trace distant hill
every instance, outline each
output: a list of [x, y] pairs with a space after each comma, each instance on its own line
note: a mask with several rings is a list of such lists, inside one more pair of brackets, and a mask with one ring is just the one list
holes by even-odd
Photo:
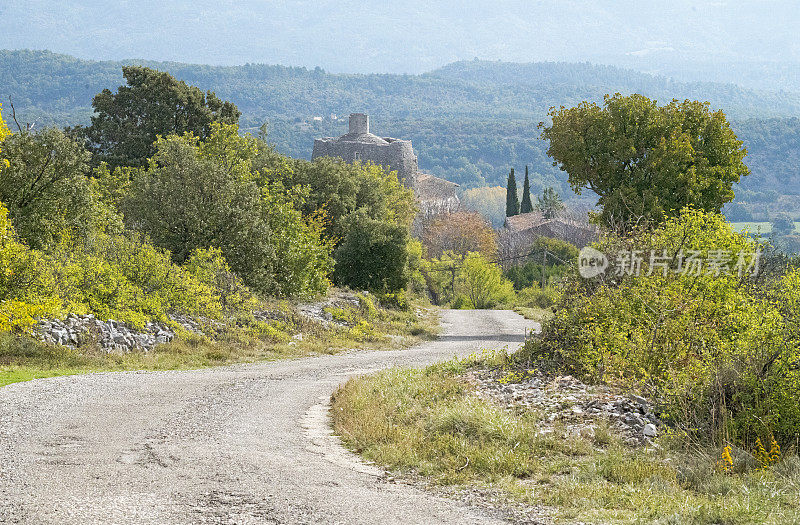
[[281, 151], [299, 157], [309, 157], [315, 136], [338, 136], [346, 131], [346, 115], [354, 111], [369, 112], [375, 133], [413, 139], [422, 168], [467, 187], [502, 184], [511, 165], [521, 170], [528, 163], [534, 175], [534, 190], [551, 184], [566, 193], [565, 175], [550, 164], [536, 126], [551, 106], [573, 105], [585, 100], [601, 101], [604, 94], [638, 92], [663, 102], [676, 98], [708, 100], [713, 107], [724, 109], [751, 153], [747, 160], [754, 174], [742, 184], [744, 190], [759, 192], [773, 190], [783, 194], [796, 193], [800, 177], [800, 94], [747, 90], [731, 84], [679, 82], [630, 70], [584, 63], [548, 63], [518, 64], [482, 61], [460, 61], [422, 75], [368, 75], [328, 74], [324, 70], [265, 65], [213, 66], [141, 61], [107, 62], [87, 61], [43, 51], [0, 51], [0, 101], [13, 100], [20, 121], [36, 121], [38, 125], [72, 125], [89, 122], [91, 98], [105, 87], [114, 90], [122, 83], [121, 65], [136, 63], [168, 71], [177, 77], [236, 103], [243, 112], [242, 127], [253, 132], [266, 122], [269, 138]]
[[[421, 73], [458, 60], [479, 58], [512, 62], [579, 61], [619, 65], [646, 71], [689, 73], [693, 80], [728, 80], [737, 83], [753, 78], [706, 67], [694, 70], [694, 64], [761, 64], [760, 78], [779, 77], [786, 64], [800, 64], [800, 44], [797, 38], [800, 16], [796, 0], [725, 1], [715, 0], [673, 0], [665, 2], [574, 0], [435, 0], [404, 0], [400, 2], [365, 2], [361, 0], [145, 0], [127, 1], [87, 0], [1, 0], [0, 5], [0, 47], [50, 49], [80, 57], [114, 60], [136, 57], [227, 65], [257, 62], [323, 67], [336, 72]], [[682, 64], [677, 70], [667, 65]]]

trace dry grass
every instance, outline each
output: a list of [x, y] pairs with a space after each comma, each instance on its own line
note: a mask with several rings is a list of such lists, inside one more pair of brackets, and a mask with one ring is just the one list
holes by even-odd
[[347, 445], [368, 459], [398, 472], [423, 476], [435, 484], [470, 484], [504, 491], [513, 500], [553, 507], [556, 519], [563, 522], [695, 524], [773, 524], [800, 523], [800, 463], [796, 456], [783, 459], [779, 465], [768, 471], [750, 470], [733, 474], [722, 473], [716, 466], [716, 451], [708, 451], [704, 454], [677, 449], [665, 442], [663, 448], [633, 449], [625, 447], [609, 428], [602, 428], [591, 438], [564, 434], [563, 428], [545, 436], [538, 433], [538, 414], [522, 412], [514, 415], [475, 397], [458, 377], [465, 364], [450, 362], [423, 370], [391, 369], [372, 376], [352, 379], [335, 394], [332, 412], [335, 428]]

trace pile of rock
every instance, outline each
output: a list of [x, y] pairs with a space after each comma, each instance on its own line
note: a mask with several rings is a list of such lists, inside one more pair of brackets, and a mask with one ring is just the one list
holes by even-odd
[[545, 433], [552, 432], [556, 422], [564, 426], [567, 432], [582, 435], [592, 435], [599, 421], [605, 420], [624, 437], [629, 445], [648, 443], [653, 438], [657, 436], [660, 422], [645, 398], [617, 393], [606, 387], [589, 386], [571, 376], [549, 377], [539, 374], [525, 373], [524, 378], [500, 371], [481, 370], [468, 373], [466, 378], [476, 386], [477, 395], [511, 410], [521, 407], [546, 413], [541, 432]]
[[[148, 322], [143, 330], [136, 330], [121, 322], [114, 320], [101, 321], [93, 315], [81, 315], [69, 314], [64, 320], [41, 320], [34, 328], [34, 332], [40, 340], [49, 343], [74, 348], [80, 345], [95, 344], [107, 352], [127, 353], [136, 350], [150, 351], [157, 344], [169, 342], [175, 337], [175, 332], [165, 324]], [[191, 325], [185, 329], [194, 329]]]
[[[320, 301], [309, 303], [300, 303], [297, 307], [298, 314], [308, 319], [326, 326], [334, 325], [339, 326], [348, 326], [344, 322], [335, 319], [329, 310], [333, 308], [343, 309], [350, 308], [359, 308], [361, 305], [361, 301], [358, 296], [354, 293], [342, 290], [334, 290], [331, 294], [324, 299]], [[362, 293], [366, 296], [369, 295], [367, 291]]]

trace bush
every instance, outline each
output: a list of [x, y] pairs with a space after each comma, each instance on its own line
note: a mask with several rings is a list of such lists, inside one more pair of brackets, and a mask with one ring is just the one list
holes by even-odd
[[[800, 276], [796, 270], [779, 277], [767, 274], [757, 279], [730, 274], [702, 272], [696, 275], [657, 271], [650, 275], [618, 275], [582, 281], [575, 272], [566, 284], [556, 314], [545, 324], [541, 338], [529, 342], [517, 358], [522, 360], [538, 357], [553, 359], [562, 366], [593, 380], [634, 385], [661, 401], [664, 418], [700, 439], [752, 444], [758, 436], [768, 440], [773, 433], [782, 444], [794, 443], [800, 426], [796, 397], [800, 384], [797, 319], [800, 308]], [[706, 261], [719, 249], [734, 254], [758, 249], [752, 240], [732, 230], [720, 215], [686, 210], [653, 232], [628, 239], [608, 237], [596, 247], [608, 254], [634, 249], [665, 251], [672, 256], [695, 249]]]
[[213, 282], [199, 272], [199, 278], [171, 262], [169, 253], [146, 243], [140, 238], [114, 235], [100, 235], [91, 242], [65, 240], [47, 258], [55, 283], [55, 291], [65, 304], [64, 309], [77, 313], [93, 313], [104, 319], [114, 318], [140, 327], [148, 320], [166, 321], [168, 312], [217, 317], [222, 314], [224, 308], [220, 293]]
[[547, 287], [543, 289], [539, 286], [534, 284], [534, 285], [524, 288], [516, 293], [515, 306], [533, 308], [549, 308], [555, 305], [559, 298], [559, 290], [555, 287]]
[[498, 265], [487, 261], [480, 253], [470, 253], [466, 256], [456, 279], [456, 290], [463, 298], [459, 307], [463, 307], [479, 309], [485, 309], [510, 303], [514, 297], [514, 291], [511, 282], [503, 278], [502, 271]]
[[378, 293], [392, 293], [404, 290], [408, 282], [408, 229], [403, 226], [370, 218], [364, 213], [358, 213], [351, 216], [345, 239], [335, 252], [335, 280], [339, 285], [368, 290]]
[[251, 164], [258, 151], [258, 142], [250, 137], [239, 137], [237, 127], [212, 123], [211, 137], [203, 144], [191, 135], [159, 139], [148, 169], [137, 175], [124, 207], [129, 225], [146, 233], [156, 245], [171, 252], [174, 262], [183, 264], [195, 249], [219, 248], [232, 268], [250, 288], [265, 294], [286, 295], [300, 295], [324, 291], [328, 285], [327, 276], [331, 268], [330, 245], [321, 238], [322, 220], [318, 217], [305, 220], [292, 203], [293, 195], [285, 195], [282, 187], [261, 186]]
[[56, 314], [60, 311], [61, 301], [53, 292], [54, 283], [51, 275], [48, 271], [47, 263], [42, 253], [28, 248], [18, 240], [8, 217], [8, 211], [0, 201], [0, 332], [25, 330], [36, 322], [36, 318]]

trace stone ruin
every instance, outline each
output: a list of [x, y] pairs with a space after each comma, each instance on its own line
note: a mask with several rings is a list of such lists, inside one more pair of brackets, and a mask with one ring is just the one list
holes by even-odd
[[337, 157], [348, 163], [369, 161], [388, 168], [396, 172], [405, 185], [413, 190], [420, 209], [420, 214], [424, 217], [455, 211], [459, 205], [459, 200], [456, 194], [457, 184], [445, 180], [420, 171], [411, 141], [387, 137], [379, 137], [371, 133], [369, 127], [369, 115], [361, 113], [352, 113], [349, 120], [349, 132], [338, 138], [331, 137], [315, 139], [311, 160], [322, 157]]

